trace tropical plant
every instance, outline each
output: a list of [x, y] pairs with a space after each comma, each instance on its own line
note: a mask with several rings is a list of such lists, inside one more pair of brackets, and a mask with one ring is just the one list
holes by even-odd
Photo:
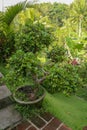
[[23, 3], [19, 3], [13, 6], [7, 8], [5, 12], [0, 13], [0, 49], [1, 47], [0, 54], [0, 61], [2, 61], [2, 59], [6, 60], [6, 59], [10, 54], [11, 56], [11, 54], [13, 51], [12, 47], [13, 49], [14, 47], [14, 33], [13, 29], [14, 30], [11, 25], [14, 19], [20, 11], [21, 11], [25, 8], [26, 4], [26, 2], [21, 2]]
[[[79, 52], [81, 52], [83, 49], [84, 48], [84, 44], [82, 40], [80, 42], [82, 43], [79, 43], [78, 39], [76, 39], [74, 40], [74, 38], [71, 37], [66, 37], [66, 43], [70, 51], [70, 52], [72, 54], [73, 57], [78, 57], [79, 56]], [[79, 43], [79, 44], [78, 44]]]
[[77, 29], [75, 29], [79, 31], [77, 31], [78, 35], [78, 38], [81, 38], [82, 34], [82, 30], [83, 24], [86, 19], [87, 14], [86, 16], [87, 7], [86, 9], [87, 4], [86, 0], [79, 0], [81, 1], [77, 0], [74, 0], [74, 1], [71, 6], [72, 10], [71, 11], [71, 18], [73, 22], [77, 23]]
[[60, 27], [63, 26], [64, 23], [63, 20], [68, 18], [69, 16], [69, 6], [65, 4], [57, 3], [55, 2], [49, 10], [48, 13], [49, 19], [50, 17], [51, 22]]

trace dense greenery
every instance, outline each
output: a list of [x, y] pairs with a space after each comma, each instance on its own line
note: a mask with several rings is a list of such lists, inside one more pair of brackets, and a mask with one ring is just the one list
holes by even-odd
[[[1, 62], [3, 67], [5, 65], [8, 70], [5, 76], [6, 83], [13, 93], [17, 87], [21, 85], [28, 84], [40, 84], [44, 86], [48, 92], [52, 93], [61, 92], [69, 97], [65, 97], [63, 94], [55, 95], [52, 97], [46, 97], [48, 98], [46, 103], [51, 106], [52, 106], [52, 110], [51, 107], [45, 105], [48, 109], [63, 120], [68, 125], [75, 130], [81, 130], [82, 126], [86, 124], [84, 119], [82, 117], [83, 113], [86, 120], [86, 113], [85, 111], [87, 107], [86, 101], [77, 99], [74, 94], [76, 94], [82, 98], [87, 99], [86, 93], [87, 89], [87, 35], [86, 33], [87, 29], [86, 25], [87, 21], [87, 7], [86, 9], [87, 1], [85, 0], [74, 0], [73, 4], [68, 5], [59, 3], [52, 3], [34, 4], [28, 7], [24, 1], [24, 3], [20, 3], [14, 6], [10, 7], [4, 12], [0, 12], [0, 64]], [[21, 113], [25, 116], [28, 111], [28, 107], [17, 106]], [[5, 69], [4, 71], [2, 66], [0, 70], [5, 74]], [[56, 106], [58, 107], [57, 111], [53, 110]], [[74, 121], [73, 117], [77, 119]], [[82, 118], [84, 121], [82, 124]], [[76, 111], [81, 108], [78, 112]], [[76, 103], [74, 105], [75, 99]], [[61, 109], [63, 107], [66, 109]], [[71, 96], [74, 95], [74, 99], [73, 96]], [[85, 95], [84, 93], [85, 90]], [[75, 112], [75, 117], [74, 115]]]
[[49, 11], [48, 15], [52, 22], [53, 23], [60, 27], [63, 26], [64, 22], [63, 20], [68, 18], [69, 16], [69, 7], [65, 4], [58, 3], [54, 3]]
[[[68, 61], [73, 59], [74, 57], [75, 56], [79, 58], [83, 55], [84, 47], [87, 45], [80, 41], [82, 41], [83, 37], [80, 38], [66, 23], [67, 21], [71, 21], [69, 10], [69, 6], [64, 4], [56, 3], [52, 5], [48, 3], [49, 4], [42, 4], [42, 9], [41, 6], [37, 4], [32, 6], [31, 10], [25, 9], [25, 15], [27, 11], [29, 14], [28, 18], [25, 18], [25, 22], [22, 23], [24, 24], [19, 25], [18, 30], [14, 31], [13, 32], [11, 36], [7, 37], [8, 35], [5, 36], [4, 32], [2, 31], [1, 35], [2, 37], [1, 41], [5, 40], [5, 45], [3, 42], [2, 46], [1, 57], [3, 58], [8, 61], [7, 68], [12, 68], [10, 72], [8, 73], [7, 78], [6, 80], [16, 85], [20, 83], [17, 82], [23, 83], [25, 79], [29, 76], [33, 78], [33, 80], [37, 80], [38, 78], [43, 77], [45, 73], [44, 72], [48, 73], [45, 78], [47, 78], [46, 79], [42, 85], [47, 86], [47, 90], [51, 92], [61, 91], [67, 95], [76, 92], [77, 89], [78, 91], [79, 85], [84, 86], [80, 83], [82, 83], [86, 84], [85, 74], [82, 73], [86, 72], [83, 70], [84, 72], [78, 71], [79, 67], [71, 65], [72, 61]], [[45, 62], [50, 60], [50, 64], [45, 63], [45, 67], [42, 63], [42, 62], [39, 57], [40, 54], [45, 54]], [[46, 18], [45, 13], [43, 13], [43, 8], [46, 8], [47, 18], [47, 20], [45, 24], [43, 19]], [[20, 4], [18, 11], [14, 12], [14, 16], [21, 10], [23, 6], [21, 5]], [[19, 23], [20, 21], [19, 15], [21, 17], [23, 16], [19, 14], [18, 18], [17, 16], [14, 23], [13, 21], [13, 25], [18, 19]], [[12, 8], [7, 11], [9, 12], [5, 13], [5, 17], [7, 15], [6, 14], [10, 16], [9, 10], [14, 10], [13, 6]], [[7, 23], [5, 23], [9, 26], [8, 22], [12, 21], [13, 17], [11, 15], [11, 19], [7, 19]], [[35, 18], [35, 16], [34, 11], [37, 10], [38, 17], [37, 19], [37, 14]], [[77, 3], [72, 3], [71, 8], [72, 6], [72, 10], [74, 10], [74, 4], [76, 4]], [[66, 32], [65, 37], [61, 30], [65, 31]], [[54, 14], [54, 18], [50, 19], [50, 18], [52, 14]], [[71, 35], [70, 30], [75, 34], [76, 35]], [[59, 18], [59, 20], [55, 22], [54, 22], [56, 17], [56, 19]], [[58, 26], [56, 30], [54, 23]], [[63, 9], [65, 11], [63, 15], [62, 13]], [[18, 5], [14, 7], [18, 9]], [[12, 28], [14, 26], [10, 27], [9, 27], [12, 31]], [[24, 17], [24, 10], [22, 13]], [[8, 38], [6, 41], [4, 37]], [[11, 57], [7, 60], [8, 56]], [[68, 30], [66, 30], [66, 27], [68, 27]], [[58, 25], [59, 23], [62, 25]], [[73, 38], [76, 37], [76, 39]], [[47, 8], [50, 7], [49, 9]], [[57, 14], [58, 16], [55, 15]], [[52, 26], [49, 25], [51, 24]], [[76, 27], [75, 25], [74, 28]]]
[[48, 52], [47, 53], [47, 57], [51, 59], [51, 61], [56, 63], [60, 63], [66, 60], [67, 60], [67, 50], [62, 46], [60, 46], [56, 45], [58, 46], [53, 46], [51, 50]]
[[9, 82], [10, 85], [13, 84], [13, 87], [17, 87], [18, 85], [22, 85], [26, 83], [26, 82], [29, 83], [33, 83], [33, 80], [34, 76], [39, 75], [41, 75], [41, 71], [40, 66], [41, 68], [41, 63], [39, 59], [31, 52], [29, 52], [25, 53], [24, 51], [20, 50], [18, 50], [15, 54], [11, 56], [8, 62], [7, 66], [8, 70], [10, 68], [12, 68], [8, 73], [5, 79], [8, 83]]
[[67, 95], [73, 93], [74, 93], [78, 90], [79, 86], [83, 85], [82, 84], [82, 82], [80, 78], [78, 72], [77, 74], [78, 70], [75, 66], [73, 66], [70, 64], [61, 65], [61, 67], [59, 64], [55, 64], [50, 70], [50, 73], [46, 80], [44, 82], [44, 87], [46, 87], [49, 92], [53, 93], [59, 91], [60, 93], [60, 91]]
[[69, 16], [69, 6], [65, 4], [57, 3], [52, 4], [50, 3], [43, 3], [40, 5], [36, 5], [36, 7], [42, 15], [43, 17], [47, 16], [50, 20], [52, 24], [55, 24], [55, 26], [59, 26], [59, 27], [63, 26], [64, 22], [63, 20], [68, 18]]
[[87, 83], [87, 62], [86, 62], [79, 67], [79, 71], [78, 71], [81, 78], [82, 78], [82, 79], [85, 87]]
[[15, 5], [8, 8], [7, 9], [5, 12], [1, 12], [0, 15], [0, 62], [5, 62], [8, 57], [11, 56], [11, 55], [14, 51], [14, 42], [15, 44], [14, 37], [14, 28], [12, 26], [14, 19], [17, 15], [17, 14], [23, 10], [26, 3], [24, 1], [23, 3], [19, 3]]
[[32, 21], [28, 20], [25, 25], [25, 26], [22, 27], [21, 31], [19, 30], [16, 35], [15, 38], [15, 46], [17, 50], [20, 49], [24, 51], [25, 52], [29, 52], [33, 51], [31, 52], [35, 53], [39, 51], [50, 44], [51, 42], [51, 38], [52, 40], [51, 35], [51, 31], [50, 33], [49, 28], [47, 28], [42, 24], [38, 22], [34, 23]]

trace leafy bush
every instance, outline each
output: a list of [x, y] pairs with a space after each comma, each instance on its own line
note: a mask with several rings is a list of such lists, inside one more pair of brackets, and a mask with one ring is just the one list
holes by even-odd
[[82, 64], [81, 64], [79, 68], [78, 72], [81, 78], [82, 78], [83, 84], [87, 86], [87, 62], [86, 62]]
[[24, 51], [25, 52], [29, 52], [33, 51], [31, 52], [35, 53], [43, 49], [43, 48], [48, 46], [51, 42], [51, 34], [48, 28], [47, 28], [42, 24], [37, 22], [35, 23], [31, 22], [33, 21], [30, 21], [26, 22], [26, 24], [22, 27], [21, 31], [18, 32], [15, 38], [16, 43], [15, 46], [17, 50], [20, 49]]
[[0, 31], [0, 62], [4, 62], [8, 59], [6, 58], [9, 58], [14, 51], [14, 42], [15, 44], [14, 38], [14, 34], [11, 32], [10, 31], [8, 32], [7, 33], [1, 30]]
[[77, 72], [78, 70], [79, 69], [73, 66], [68, 64], [61, 66], [60, 66], [57, 64], [56, 64], [51, 68], [50, 69], [50, 73], [46, 80], [43, 82], [43, 86], [46, 87], [49, 92], [53, 93], [58, 91], [61, 92], [59, 91], [64, 92], [62, 93], [69, 95], [67, 94], [75, 93], [78, 88], [81, 84], [82, 82], [80, 78], [79, 77], [78, 73]]
[[66, 49], [62, 46], [54, 46], [51, 51], [50, 50], [47, 54], [49, 59], [50, 58], [54, 63], [55, 61], [55, 63], [64, 61], [66, 58]]

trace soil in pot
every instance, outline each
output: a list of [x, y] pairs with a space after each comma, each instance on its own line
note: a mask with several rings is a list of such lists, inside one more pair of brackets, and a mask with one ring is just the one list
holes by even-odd
[[19, 99], [21, 101], [25, 101], [25, 102], [37, 100], [39, 97], [43, 95], [44, 91], [41, 87], [36, 87], [28, 85], [21, 87], [17, 90], [15, 95], [17, 99]]

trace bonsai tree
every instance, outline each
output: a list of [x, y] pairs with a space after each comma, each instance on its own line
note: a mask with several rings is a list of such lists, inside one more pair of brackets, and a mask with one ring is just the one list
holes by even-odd
[[[10, 88], [13, 92], [18, 89], [19, 91], [20, 92], [26, 92], [27, 98], [28, 96], [30, 100], [34, 100], [43, 93], [43, 91], [40, 86], [41, 82], [46, 78], [46, 74], [48, 74], [44, 72], [42, 68], [42, 64], [38, 57], [38, 55], [41, 51], [43, 49], [46, 47], [48, 47], [52, 40], [51, 34], [49, 28], [47, 28], [42, 24], [38, 22], [34, 23], [30, 20], [29, 19], [26, 23], [16, 35], [15, 33], [15, 46], [16, 52], [9, 58], [7, 66], [8, 67], [12, 68], [10, 72], [7, 74], [6, 81], [7, 79], [11, 87], [12, 84], [14, 86]], [[27, 99], [24, 93], [19, 93], [15, 96], [19, 95], [18, 96], [19, 99], [21, 96], [21, 100]], [[19, 88], [22, 84], [22, 87], [24, 84], [25, 88]], [[27, 85], [27, 84], [31, 84], [32, 85]], [[29, 83], [26, 83], [27, 82]]]
[[[15, 33], [15, 44], [16, 52], [9, 58], [7, 66], [8, 67], [12, 68], [10, 72], [7, 75], [6, 79], [9, 83], [9, 84], [14, 86], [10, 88], [13, 91], [19, 86], [26, 84], [26, 82], [27, 82], [32, 85], [33, 84], [33, 90], [36, 94], [37, 91], [41, 92], [39, 90], [39, 86], [41, 83], [46, 77], [47, 73], [44, 71], [43, 70], [42, 64], [38, 57], [38, 55], [41, 51], [42, 50], [46, 47], [48, 47], [51, 43], [52, 39], [50, 31], [50, 29], [45, 27], [44, 25], [38, 22], [34, 23], [30, 20], [29, 19], [26, 23], [16, 35]], [[31, 91], [31, 88], [28, 90], [26, 91]]]

